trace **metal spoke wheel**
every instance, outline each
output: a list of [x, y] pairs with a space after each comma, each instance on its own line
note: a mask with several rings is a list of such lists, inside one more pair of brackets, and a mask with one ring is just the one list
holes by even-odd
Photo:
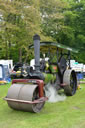
[[64, 72], [63, 81], [64, 85], [65, 83], [64, 90], [65, 94], [71, 96], [75, 94], [76, 93], [77, 85], [77, 81], [76, 74], [74, 70], [69, 69]]

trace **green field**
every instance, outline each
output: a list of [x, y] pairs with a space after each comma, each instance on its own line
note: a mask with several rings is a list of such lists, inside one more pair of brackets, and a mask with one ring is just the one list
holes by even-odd
[[67, 97], [65, 101], [61, 102], [53, 103], [46, 103], [44, 107], [40, 113], [36, 114], [35, 113], [23, 112], [10, 109], [7, 104], [3, 99], [3, 97], [5, 97], [7, 93], [7, 91], [10, 86], [10, 85], [4, 85], [0, 86], [0, 128], [85, 128], [85, 85], [81, 85], [81, 89], [77, 91], [76, 95], [71, 97]]

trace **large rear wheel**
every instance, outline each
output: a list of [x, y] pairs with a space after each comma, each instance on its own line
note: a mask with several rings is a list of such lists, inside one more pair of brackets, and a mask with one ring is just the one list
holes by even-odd
[[64, 85], [65, 83], [64, 90], [65, 94], [71, 96], [75, 94], [76, 93], [77, 85], [77, 81], [76, 74], [74, 70], [69, 69], [64, 72], [63, 81]]

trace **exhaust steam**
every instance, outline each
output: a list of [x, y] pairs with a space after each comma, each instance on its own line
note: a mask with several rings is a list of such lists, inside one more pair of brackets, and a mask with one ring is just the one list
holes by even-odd
[[48, 102], [55, 103], [53, 102], [64, 101], [66, 98], [66, 96], [63, 92], [62, 94], [58, 94], [58, 92], [55, 86], [55, 84], [50, 84], [50, 83], [46, 85], [45, 88], [45, 93], [47, 98], [48, 96]]

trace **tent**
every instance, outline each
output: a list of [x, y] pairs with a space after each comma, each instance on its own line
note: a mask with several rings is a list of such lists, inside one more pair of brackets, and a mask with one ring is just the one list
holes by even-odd
[[8, 65], [4, 65], [0, 64], [0, 84], [8, 83], [11, 82], [10, 73], [9, 75]]
[[13, 66], [13, 60], [0, 60], [0, 64], [5, 65], [7, 65], [10, 73], [12, 72]]

